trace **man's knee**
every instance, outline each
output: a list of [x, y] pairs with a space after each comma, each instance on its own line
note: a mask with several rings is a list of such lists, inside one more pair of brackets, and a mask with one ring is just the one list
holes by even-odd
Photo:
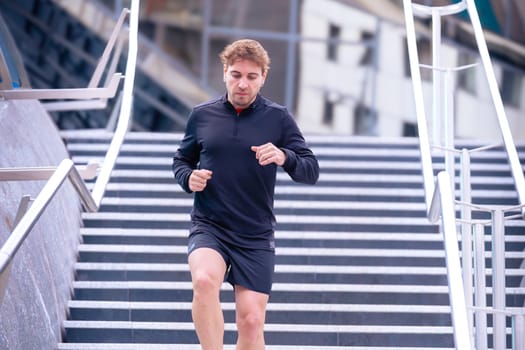
[[192, 277], [192, 281], [194, 293], [197, 296], [208, 296], [217, 294], [218, 295], [222, 282], [216, 280], [209, 274], [205, 272], [196, 272]]
[[263, 334], [264, 328], [264, 315], [257, 312], [248, 312], [237, 316], [237, 325], [238, 331], [241, 336], [247, 340], [257, 341]]

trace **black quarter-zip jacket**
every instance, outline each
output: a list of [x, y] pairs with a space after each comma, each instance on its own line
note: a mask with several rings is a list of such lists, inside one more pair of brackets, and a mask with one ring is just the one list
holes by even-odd
[[270, 142], [285, 152], [286, 158], [283, 168], [294, 181], [309, 184], [315, 184], [319, 175], [319, 166], [316, 157], [308, 147], [295, 121], [287, 109], [259, 95], [249, 107], [238, 114], [225, 95], [195, 107], [190, 114], [184, 137], [173, 159], [173, 170], [176, 180], [186, 192], [191, 193], [188, 184], [189, 177], [194, 168], [207, 169], [213, 172], [212, 177], [203, 191], [194, 193], [194, 206], [191, 214], [192, 224], [190, 232], [201, 230], [217, 235], [222, 239], [232, 244], [249, 248], [274, 249], [274, 239], [275, 217], [273, 211], [273, 202], [277, 168], [276, 164], [261, 166], [250, 146], [258, 146]]

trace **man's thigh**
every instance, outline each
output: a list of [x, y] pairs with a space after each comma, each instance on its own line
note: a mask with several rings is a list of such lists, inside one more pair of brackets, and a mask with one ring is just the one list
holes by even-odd
[[267, 305], [269, 298], [269, 294], [254, 291], [238, 285], [235, 285], [235, 294], [236, 312], [239, 318], [249, 314], [254, 315], [254, 314], [258, 315], [262, 322], [264, 322], [265, 314]]
[[192, 279], [194, 282], [199, 278], [210, 278], [220, 287], [224, 279], [227, 267], [224, 254], [221, 250], [220, 246], [214, 241], [212, 237], [206, 234], [199, 234], [190, 236], [188, 252], [189, 250], [188, 261]]

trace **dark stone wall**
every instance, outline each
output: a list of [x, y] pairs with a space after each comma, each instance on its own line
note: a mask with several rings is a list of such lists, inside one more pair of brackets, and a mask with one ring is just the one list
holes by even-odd
[[[32, 230], [19, 250], [12, 263], [4, 297], [0, 307], [0, 350], [54, 350], [61, 337], [63, 320], [66, 318], [67, 302], [70, 298], [78, 245], [80, 241], [81, 209], [79, 198], [71, 184], [66, 180]], [[68, 154], [55, 125], [47, 113], [37, 101], [0, 101], [0, 168], [50, 166], [57, 166]], [[36, 199], [46, 181], [0, 181], [0, 245], [6, 241], [12, 229], [13, 222], [21, 197], [26, 194]]]

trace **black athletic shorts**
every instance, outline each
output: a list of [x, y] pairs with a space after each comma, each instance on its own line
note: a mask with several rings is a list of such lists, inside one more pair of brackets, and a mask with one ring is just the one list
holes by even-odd
[[275, 262], [275, 251], [268, 249], [253, 249], [241, 248], [221, 240], [215, 235], [211, 233], [200, 231], [194, 231], [189, 235], [188, 250], [188, 255], [196, 249], [204, 247], [213, 249], [220, 253], [226, 263], [227, 269], [225, 277], [225, 281], [229, 282], [232, 286], [239, 285], [251, 290], [267, 294], [269, 295], [271, 290], [273, 278]]

